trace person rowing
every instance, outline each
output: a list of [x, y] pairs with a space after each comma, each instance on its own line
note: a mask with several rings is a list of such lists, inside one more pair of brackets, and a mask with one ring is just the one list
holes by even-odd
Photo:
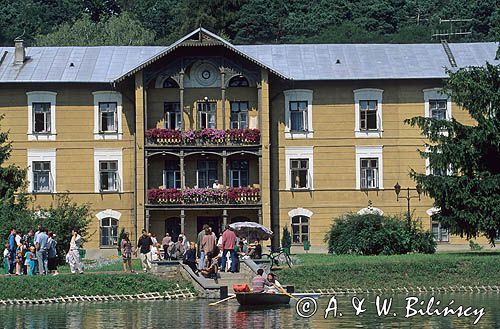
[[267, 276], [267, 281], [268, 283], [265, 288], [265, 292], [268, 293], [274, 294], [277, 293], [281, 293], [285, 290], [284, 289], [281, 285], [277, 279], [276, 281], [276, 275], [273, 273], [269, 273]]

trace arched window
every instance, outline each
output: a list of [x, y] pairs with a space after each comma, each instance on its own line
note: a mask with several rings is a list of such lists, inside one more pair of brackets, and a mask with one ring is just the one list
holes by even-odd
[[301, 208], [297, 208], [288, 212], [291, 222], [292, 232], [292, 243], [297, 244], [301, 244], [305, 241], [310, 241], [309, 233], [310, 231], [310, 220], [313, 214], [313, 212], [307, 209]]
[[309, 241], [309, 223], [310, 218], [306, 216], [294, 216], [291, 221], [292, 233], [292, 243], [300, 244], [304, 242], [305, 241]]
[[163, 83], [163, 88], [179, 88], [179, 86], [177, 82], [171, 77], [166, 78]]
[[119, 220], [115, 218], [110, 217], [106, 217], [101, 219], [100, 231], [101, 233], [101, 246], [116, 246], [118, 243], [118, 226]]
[[249, 82], [243, 75], [239, 75], [234, 77], [229, 81], [229, 87], [249, 87]]

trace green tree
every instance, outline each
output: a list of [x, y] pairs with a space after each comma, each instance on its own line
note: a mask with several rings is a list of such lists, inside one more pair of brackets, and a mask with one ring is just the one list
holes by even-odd
[[67, 250], [68, 250], [71, 238], [71, 230], [75, 229], [79, 230], [83, 243], [96, 232], [89, 232], [88, 229], [92, 219], [90, 204], [79, 204], [75, 202], [66, 194], [62, 194], [57, 196], [56, 202], [45, 208], [40, 207], [36, 213], [40, 215], [35, 217], [36, 224], [40, 223], [49, 230], [54, 232], [56, 236], [58, 256], [61, 261], [63, 260]]
[[155, 37], [154, 32], [148, 30], [143, 27], [140, 22], [134, 19], [127, 12], [119, 16], [113, 16], [105, 20], [99, 22], [95, 22], [87, 15], [73, 23], [66, 23], [60, 26], [55, 32], [44, 35], [37, 35], [35, 42], [38, 46], [86, 46], [109, 45], [146, 45], [153, 44]]
[[[8, 133], [0, 130], [0, 199], [10, 204], [14, 204], [14, 193], [20, 189], [24, 184], [24, 182], [26, 171], [13, 164], [6, 164], [5, 162], [10, 158], [12, 149], [12, 143], [8, 139]], [[3, 115], [0, 116], [0, 122], [3, 118]]]
[[450, 76], [445, 85], [445, 93], [452, 96], [455, 103], [469, 113], [470, 117], [475, 120], [475, 124], [466, 125], [454, 119], [442, 120], [420, 117], [415, 117], [404, 121], [408, 124], [419, 127], [428, 140], [425, 144], [426, 149], [420, 152], [423, 157], [429, 159], [430, 166], [436, 172], [452, 171], [451, 175], [425, 175], [412, 170], [410, 174], [423, 188], [426, 193], [434, 200], [434, 205], [441, 210], [432, 217], [444, 226], [451, 229], [451, 233], [470, 238], [484, 234], [493, 245], [500, 229], [500, 67], [488, 64], [484, 67], [473, 67], [461, 69], [456, 72], [449, 72]]

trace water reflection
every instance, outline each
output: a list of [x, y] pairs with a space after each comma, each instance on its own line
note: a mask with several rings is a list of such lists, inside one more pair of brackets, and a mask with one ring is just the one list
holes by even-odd
[[[268, 329], [289, 328], [354, 328], [358, 327], [377, 328], [407, 327], [418, 328], [457, 328], [472, 327], [473, 318], [415, 316], [409, 319], [404, 318], [405, 296], [395, 296], [393, 310], [399, 316], [377, 317], [374, 306], [367, 305], [367, 311], [359, 316], [354, 316], [349, 297], [338, 296], [338, 306], [344, 316], [335, 318], [331, 315], [325, 320], [323, 316], [329, 300], [325, 298], [320, 299], [317, 314], [308, 319], [300, 318], [295, 311], [294, 303], [287, 307], [261, 308], [241, 308], [235, 300], [216, 306], [208, 306], [209, 300], [175, 301], [127, 302], [108, 303], [32, 306], [0, 307], [0, 328], [69, 328], [73, 329], [88, 328], [104, 329], [109, 328], [160, 328], [165, 327], [196, 328]], [[451, 299], [455, 299], [455, 305], [471, 305], [475, 307], [485, 307], [485, 314], [475, 328], [500, 328], [500, 294], [442, 294], [435, 297], [447, 304]], [[373, 296], [365, 296], [367, 304], [374, 300]], [[423, 295], [421, 299], [428, 299], [431, 295]]]

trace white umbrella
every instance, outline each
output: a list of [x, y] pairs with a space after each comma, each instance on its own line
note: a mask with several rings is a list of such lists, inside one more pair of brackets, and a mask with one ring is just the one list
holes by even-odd
[[233, 229], [237, 235], [241, 237], [245, 237], [248, 241], [257, 240], [255, 239], [262, 240], [266, 240], [270, 238], [274, 233], [266, 227], [260, 224], [253, 222], [235, 222], [235, 223], [228, 225]]

